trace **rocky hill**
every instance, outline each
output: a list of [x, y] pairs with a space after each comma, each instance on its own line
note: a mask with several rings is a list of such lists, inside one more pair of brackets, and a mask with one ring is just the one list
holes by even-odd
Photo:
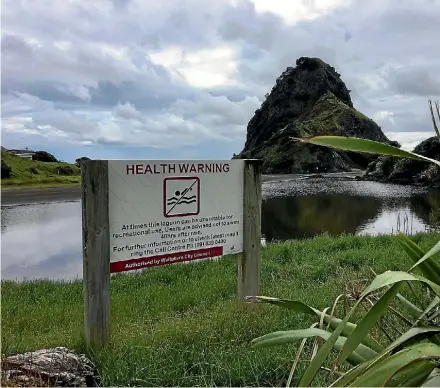
[[[367, 170], [363, 177], [363, 180], [369, 180], [401, 184], [420, 185], [436, 188], [440, 188], [440, 168], [432, 163], [415, 160], [411, 159], [386, 156], [382, 156], [368, 165]], [[436, 135], [423, 141], [414, 148], [413, 152], [433, 159], [440, 160], [440, 140]]]
[[366, 168], [369, 163], [377, 158], [373, 155], [343, 152], [332, 149], [292, 141], [289, 137], [307, 137], [319, 135], [335, 135], [365, 138], [397, 145], [388, 139], [377, 124], [354, 108], [350, 96], [350, 92], [335, 69], [318, 58], [301, 57], [296, 62], [296, 68], [288, 67], [276, 81], [275, 85], [249, 123], [247, 129], [247, 139], [243, 150], [232, 158], [255, 158], [263, 160], [263, 173], [299, 173], [348, 171], [354, 168]]

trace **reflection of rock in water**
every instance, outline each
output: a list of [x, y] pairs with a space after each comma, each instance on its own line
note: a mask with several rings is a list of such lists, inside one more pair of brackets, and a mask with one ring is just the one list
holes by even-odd
[[262, 203], [262, 232], [268, 241], [276, 239], [306, 238], [327, 232], [332, 235], [337, 235], [343, 233], [355, 233], [360, 226], [377, 217], [381, 209], [382, 203], [380, 199], [372, 197], [329, 195], [314, 195], [294, 197], [272, 198]]
[[410, 207], [412, 212], [413, 212], [422, 220], [427, 224], [432, 226], [434, 224], [438, 226], [440, 225], [440, 192], [431, 191], [425, 194], [418, 194], [411, 197], [410, 202]]

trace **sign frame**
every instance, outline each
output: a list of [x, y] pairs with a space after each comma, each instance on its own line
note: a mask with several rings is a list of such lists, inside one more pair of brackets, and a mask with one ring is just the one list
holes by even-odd
[[[110, 266], [109, 190], [108, 167], [108, 160], [85, 160], [81, 167], [82, 231], [83, 257], [84, 332], [86, 344], [93, 348], [100, 348], [108, 344], [110, 340], [110, 279], [111, 275]], [[237, 300], [244, 309], [252, 309], [252, 305], [246, 303], [246, 296], [259, 296], [260, 288], [261, 215], [261, 187], [262, 183], [261, 170], [262, 161], [258, 159], [244, 159], [243, 190], [243, 251], [237, 254]]]

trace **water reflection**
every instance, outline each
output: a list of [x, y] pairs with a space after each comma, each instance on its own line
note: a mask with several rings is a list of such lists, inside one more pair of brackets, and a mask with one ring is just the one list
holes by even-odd
[[422, 219], [424, 223], [432, 224], [434, 223], [440, 225], [440, 193], [431, 191], [424, 195], [419, 194], [414, 196], [410, 198], [410, 207], [412, 212]]
[[61, 279], [70, 279], [82, 275], [82, 264], [81, 257], [82, 243], [81, 220], [81, 209], [79, 201], [73, 202], [11, 206], [2, 206], [1, 227], [2, 235], [1, 254], [2, 258], [1, 269], [1, 279], [41, 278]]
[[310, 237], [327, 232], [334, 235], [345, 233], [355, 233], [360, 226], [372, 221], [378, 215], [381, 208], [381, 199], [365, 196], [361, 197], [319, 194], [319, 195], [271, 198], [264, 202], [262, 208], [262, 231], [268, 242], [275, 239], [304, 238]]
[[[282, 182], [268, 182], [263, 185], [262, 232], [267, 241], [309, 237], [326, 232], [333, 235], [344, 233], [363, 234], [389, 233], [396, 229], [398, 217], [407, 217], [412, 227], [412, 232], [423, 231], [431, 219], [432, 209], [439, 209], [440, 199], [440, 192], [426, 192], [422, 189], [393, 185], [387, 185], [371, 182], [341, 181], [334, 179], [314, 179], [300, 180], [296, 179]], [[2, 236], [1, 253], [1, 279], [14, 279], [19, 280], [26, 278], [72, 279], [82, 276], [81, 208], [80, 201], [69, 202], [11, 206], [2, 206], [1, 229]]]
[[426, 190], [422, 188], [385, 184], [374, 182], [344, 181], [329, 178], [321, 179], [312, 178], [301, 180], [289, 180], [282, 182], [268, 182], [263, 189], [264, 201], [262, 207], [262, 232], [268, 241], [312, 237], [318, 234], [327, 233], [331, 235], [348, 234], [370, 234], [391, 233], [399, 227], [401, 231], [406, 230], [413, 233], [425, 230], [430, 221], [430, 214], [440, 201], [440, 193]]

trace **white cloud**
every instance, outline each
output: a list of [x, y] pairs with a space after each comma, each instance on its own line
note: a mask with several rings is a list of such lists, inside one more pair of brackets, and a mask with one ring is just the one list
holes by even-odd
[[114, 110], [114, 113], [116, 117], [120, 117], [127, 120], [133, 120], [137, 121], [141, 123], [145, 123], [145, 119], [144, 115], [133, 106], [133, 104], [127, 102], [123, 104], [118, 104]]
[[372, 118], [376, 121], [388, 121], [394, 124], [394, 117], [393, 119], [394, 114], [393, 112], [385, 111], [387, 110], [383, 110], [375, 113]]
[[71, 84], [69, 85], [60, 85], [57, 87], [60, 91], [65, 93], [77, 97], [85, 102], [90, 102], [91, 98], [90, 87], [88, 87], [84, 85], [79, 85]]
[[401, 148], [408, 151], [412, 151], [419, 143], [435, 135], [433, 131], [429, 132], [426, 132], [387, 132], [386, 135], [392, 140], [398, 141], [401, 145]]
[[166, 50], [157, 52], [150, 53], [149, 56], [153, 63], [164, 66], [167, 69], [174, 75], [191, 86], [198, 88], [207, 88], [219, 86], [232, 85], [236, 84], [237, 62], [235, 48], [222, 45], [224, 46], [215, 47], [193, 51], [186, 51], [182, 48], [176, 47], [172, 47]]
[[[130, 102], [119, 103], [110, 110], [59, 110], [52, 103], [27, 94], [18, 94], [14, 96], [7, 96], [7, 110], [11, 115], [3, 125], [4, 133], [9, 134], [17, 133], [38, 135], [42, 138], [55, 144], [92, 144], [134, 146], [145, 145], [162, 148], [195, 145], [204, 141], [218, 141], [230, 143], [241, 139], [245, 133], [245, 126], [259, 105], [259, 100], [247, 97], [244, 101], [234, 102], [222, 96], [214, 97], [204, 92], [193, 101], [185, 100], [178, 100], [165, 111], [154, 114], [144, 115]], [[23, 112], [34, 112], [30, 118], [16, 115]]]
[[229, 124], [241, 126], [244, 133], [244, 127], [253, 115], [255, 111], [260, 105], [260, 101], [255, 97], [246, 97], [243, 101], [237, 102], [233, 102], [223, 96], [214, 97], [207, 93], [203, 93], [193, 101], [183, 100], [179, 100], [172, 106], [178, 115], [195, 117], [196, 120], [200, 120], [209, 125], [209, 119], [217, 117], [217, 123], [223, 126], [227, 126]]
[[314, 0], [310, 1], [304, 0], [289, 1], [281, 0], [251, 0], [258, 12], [271, 12], [282, 18], [286, 23], [291, 24], [304, 20], [314, 19], [336, 8], [343, 6], [347, 6], [352, 2], [349, 0]]
[[247, 123], [272, 87], [277, 76], [301, 56], [318, 56], [336, 68], [349, 88], [356, 108], [377, 121], [387, 135], [403, 144], [412, 144], [431, 130], [427, 98], [440, 99], [439, 59], [433, 53], [440, 51], [440, 41], [436, 35], [440, 21], [440, 5], [439, 1], [393, 0], [301, 0], [295, 1], [273, 0], [188, 0], [184, 2], [165, 0], [159, 3], [136, 0], [95, 0], [92, 7], [83, 1], [55, 2], [5, 0], [2, 6], [2, 141], [16, 142], [27, 139], [45, 144], [68, 144], [70, 148], [80, 144], [158, 147], [173, 149], [189, 145], [203, 149], [205, 144], [216, 144], [211, 153], [213, 157], [228, 157], [241, 150], [245, 140]]

